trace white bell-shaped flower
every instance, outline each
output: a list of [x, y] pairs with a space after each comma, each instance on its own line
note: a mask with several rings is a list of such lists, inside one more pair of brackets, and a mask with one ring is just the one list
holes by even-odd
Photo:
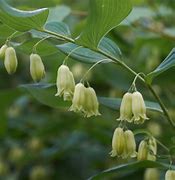
[[122, 128], [119, 127], [115, 129], [112, 140], [112, 147], [111, 156], [113, 157], [117, 156], [121, 157], [125, 156], [125, 150], [126, 146], [125, 143], [125, 139], [124, 132]]
[[69, 110], [72, 111], [76, 112], [80, 111], [81, 112], [85, 112], [85, 108], [84, 108], [86, 101], [86, 88], [82, 83], [78, 83], [75, 87], [75, 89], [72, 101], [72, 105]]
[[127, 120], [125, 121], [132, 122], [132, 94], [128, 92], [126, 93], [125, 93], [122, 99], [121, 105], [120, 108], [120, 117], [116, 120], [122, 121]]
[[146, 120], [150, 118], [147, 118], [146, 113], [146, 107], [142, 96], [140, 92], [137, 91], [133, 93], [132, 96], [132, 108], [133, 118], [133, 122], [136, 124], [142, 123]]
[[18, 65], [18, 62], [15, 50], [13, 47], [9, 47], [7, 48], [6, 48], [5, 52], [5, 56], [4, 65], [8, 73], [8, 74], [12, 74], [15, 73]]
[[127, 152], [125, 152], [127, 157], [132, 157], [130, 158], [135, 157], [136, 157], [137, 153], [136, 152], [136, 144], [134, 135], [132, 131], [130, 130], [126, 130], [124, 133], [125, 137], [126, 151]]
[[139, 145], [137, 157], [137, 160], [141, 161], [142, 160], [147, 160], [148, 152], [148, 145], [146, 141], [144, 140], [142, 140]]
[[5, 43], [0, 49], [0, 58], [4, 58], [5, 56], [5, 52], [8, 47]]
[[63, 99], [66, 101], [72, 100], [75, 87], [75, 83], [74, 78], [72, 73], [69, 69], [68, 66], [64, 65], [62, 65], [58, 68], [57, 75], [57, 79], [56, 83], [57, 87], [57, 94], [56, 92], [55, 96], [63, 96]]
[[30, 57], [30, 73], [32, 78], [35, 82], [39, 82], [45, 75], [45, 68], [41, 58], [38, 54], [31, 54]]
[[147, 159], [152, 161], [156, 161], [157, 147], [157, 143], [155, 138], [153, 137], [152, 137], [148, 140], [148, 144], [149, 150]]
[[84, 113], [85, 117], [90, 117], [94, 115], [95, 116], [100, 115], [99, 110], [99, 105], [95, 90], [93, 88], [89, 87], [87, 89], [86, 87], [86, 92], [84, 108]]
[[175, 170], [168, 170], [165, 175], [165, 180], [175, 180]]
[[158, 169], [156, 168], [147, 168], [145, 171], [144, 176], [144, 180], [160, 180], [160, 173]]

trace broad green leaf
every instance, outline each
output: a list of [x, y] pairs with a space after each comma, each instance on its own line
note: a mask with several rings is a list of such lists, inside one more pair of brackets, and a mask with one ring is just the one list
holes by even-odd
[[89, 14], [86, 25], [84, 30], [80, 36], [76, 41], [81, 45], [82, 45], [96, 49], [97, 48], [100, 41], [108, 32], [114, 28], [128, 15], [132, 8], [130, 0], [90, 0], [89, 9]]
[[169, 54], [159, 66], [152, 72], [147, 75], [146, 79], [149, 84], [151, 84], [153, 79], [160, 74], [174, 66], [175, 66], [175, 48], [173, 48], [171, 52]]
[[[107, 177], [113, 174], [118, 174], [122, 172], [123, 171], [135, 170], [134, 171], [141, 169], [148, 168], [159, 168], [167, 170], [169, 168], [169, 164], [164, 163], [160, 162], [148, 161], [134, 161], [136, 162], [132, 162], [120, 165], [117, 166], [103, 171], [102, 172], [95, 175], [87, 179], [90, 180], [104, 179], [108, 179]], [[175, 169], [175, 166], [172, 166], [172, 169]]]
[[68, 6], [62, 5], [61, 6], [57, 6], [52, 8], [49, 8], [49, 15], [47, 21], [48, 22], [56, 21], [59, 22], [63, 21], [71, 12], [71, 10]]
[[[102, 97], [97, 98], [99, 99], [100, 104], [101, 104], [105, 106], [115, 110], [119, 110], [120, 108], [121, 100], [123, 99], [119, 98], [112, 98]], [[146, 107], [148, 110], [162, 112], [162, 111], [158, 103], [147, 101], [145, 101]]]
[[[72, 43], [67, 43], [65, 44], [57, 45], [57, 48], [67, 55], [70, 53], [71, 53], [70, 57], [81, 62], [88, 63], [95, 63], [103, 59], [106, 59], [106, 57], [98, 53], [87, 48], [82, 47], [78, 48], [79, 46]], [[119, 58], [121, 57], [121, 52], [118, 46], [111, 40], [107, 38], [103, 38], [99, 45], [99, 49], [103, 50], [103, 51], [107, 52], [107, 53]], [[75, 51], [73, 50], [76, 49]]]
[[62, 22], [58, 22], [54, 21], [55, 22], [50, 22], [46, 23], [45, 28], [46, 29], [53, 32], [67, 36], [71, 36], [71, 34], [69, 28], [66, 24]]
[[49, 12], [47, 8], [44, 8], [33, 11], [24, 11], [13, 8], [6, 3], [5, 0], [0, 0], [0, 21], [12, 28], [18, 31], [27, 31], [31, 29], [41, 29], [45, 23], [47, 19], [48, 15], [48, 11]]
[[68, 102], [63, 101], [62, 98], [56, 97], [55, 96], [56, 91], [56, 87], [52, 86], [54, 85], [48, 84], [28, 84], [24, 85], [21, 85], [20, 88], [24, 88], [25, 89], [36, 99], [41, 103], [50, 107], [54, 108], [67, 107], [71, 104]]

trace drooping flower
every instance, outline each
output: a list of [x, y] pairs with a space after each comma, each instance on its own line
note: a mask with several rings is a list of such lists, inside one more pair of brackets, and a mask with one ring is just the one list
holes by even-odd
[[0, 49], [0, 58], [4, 58], [5, 56], [5, 52], [8, 47], [5, 43]]
[[72, 111], [76, 112], [80, 111], [81, 112], [85, 112], [85, 108], [83, 107], [85, 107], [86, 99], [86, 88], [82, 83], [78, 83], [75, 87], [75, 89], [72, 101], [72, 105], [69, 110]]
[[148, 141], [148, 146], [149, 150], [147, 160], [155, 161], [156, 160], [157, 148], [157, 143], [155, 138], [153, 137], [151, 137]]
[[133, 118], [132, 118], [134, 123], [137, 124], [142, 123], [146, 120], [150, 118], [147, 118], [146, 113], [146, 107], [142, 96], [140, 92], [137, 91], [133, 93], [132, 96], [132, 108]]
[[148, 152], [148, 146], [147, 141], [143, 140], [142, 140], [139, 145], [138, 151], [137, 158], [138, 161], [145, 160], [147, 160]]
[[175, 170], [168, 170], [165, 175], [165, 180], [174, 180], [175, 178]]
[[99, 111], [98, 108], [99, 110], [99, 105], [98, 100], [96, 94], [96, 93], [92, 87], [88, 87], [87, 89], [86, 87], [86, 94], [85, 98], [86, 100], [84, 106], [84, 113], [85, 117], [90, 117], [94, 115], [95, 116], [100, 115]]
[[159, 180], [160, 178], [160, 173], [158, 169], [156, 168], [147, 168], [144, 174], [144, 180]]
[[57, 75], [57, 80], [56, 84], [57, 86], [57, 94], [56, 92], [55, 96], [63, 96], [64, 101], [67, 101], [72, 100], [75, 87], [75, 83], [74, 78], [72, 73], [69, 69], [68, 66], [64, 65], [62, 65], [58, 68]]
[[5, 52], [5, 56], [4, 65], [8, 73], [8, 74], [12, 74], [15, 73], [18, 65], [18, 63], [15, 50], [13, 47], [9, 47], [7, 48], [6, 48]]
[[124, 132], [125, 140], [126, 149], [125, 152], [127, 157], [132, 157], [130, 158], [135, 157], [136, 157], [137, 153], [136, 152], [136, 144], [133, 132], [131, 130], [127, 130]]
[[38, 54], [31, 54], [30, 57], [30, 73], [32, 78], [35, 82], [39, 82], [45, 75], [45, 70], [44, 65], [41, 58]]
[[131, 122], [132, 120], [132, 94], [128, 92], [129, 93], [125, 93], [122, 99], [121, 105], [120, 108], [120, 117], [116, 120], [122, 121], [127, 120], [125, 121]]
[[112, 147], [111, 156], [113, 157], [117, 156], [121, 157], [125, 156], [125, 148], [126, 150], [125, 139], [124, 132], [122, 128], [119, 127], [115, 129], [112, 140]]

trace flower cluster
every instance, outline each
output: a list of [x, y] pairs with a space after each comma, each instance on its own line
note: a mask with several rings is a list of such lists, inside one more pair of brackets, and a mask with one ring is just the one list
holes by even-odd
[[135, 124], [139, 124], [144, 122], [144, 121], [148, 119], [146, 115], [146, 107], [142, 96], [140, 92], [136, 91], [137, 92], [131, 93], [128, 92], [124, 94], [121, 104], [120, 109], [120, 116], [117, 120], [121, 121], [134, 122]]
[[150, 138], [146, 140], [142, 140], [139, 145], [138, 152], [137, 154], [136, 149], [136, 144], [133, 132], [130, 130], [128, 130], [124, 131], [123, 128], [118, 127], [118, 128], [115, 129], [112, 140], [112, 147], [111, 156], [114, 157], [116, 156], [124, 158], [128, 158], [137, 157], [137, 159], [138, 161], [143, 160], [149, 160], [154, 161], [156, 160], [157, 148], [157, 144], [155, 138], [151, 137]]
[[76, 84], [76, 87], [75, 84], [74, 78], [72, 73], [66, 65], [62, 65], [58, 68], [57, 77], [57, 81], [56, 83], [57, 87], [57, 91], [56, 96], [63, 96], [63, 99], [66, 101], [72, 101], [72, 105], [69, 110], [71, 111], [78, 112], [82, 112], [86, 118], [87, 117], [88, 117], [100, 115], [99, 110], [99, 105], [97, 97], [95, 91], [92, 87], [85, 87], [84, 84], [80, 83]]
[[136, 157], [136, 144], [133, 132], [129, 130], [124, 131], [122, 128], [119, 127], [115, 129], [112, 140], [112, 147], [111, 156], [114, 157], [116, 156], [124, 158]]

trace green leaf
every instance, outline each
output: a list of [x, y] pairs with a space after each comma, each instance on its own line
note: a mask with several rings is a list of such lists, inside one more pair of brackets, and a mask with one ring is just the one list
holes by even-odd
[[[89, 180], [104, 179], [104, 178], [107, 179], [107, 176], [114, 174], [118, 174], [123, 171], [135, 170], [135, 171], [140, 169], [149, 168], [161, 168], [167, 170], [165, 169], [169, 169], [169, 164], [162, 163], [162, 162], [146, 161], [135, 161], [137, 162], [132, 162], [120, 165], [117, 166], [103, 171], [102, 172], [97, 174], [93, 176], [88, 179]], [[172, 169], [175, 169], [175, 166], [173, 166]]]
[[[37, 46], [37, 53], [41, 55], [41, 56], [45, 56], [54, 54], [58, 53], [58, 49], [52, 44], [48, 41], [46, 40], [44, 41]], [[21, 44], [15, 44], [13, 45], [17, 47], [16, 48], [17, 50], [23, 52], [21, 53], [31, 54], [32, 52], [33, 47], [40, 39], [33, 38], [33, 39], [28, 40]]]
[[36, 99], [41, 103], [48, 106], [54, 108], [67, 107], [71, 104], [68, 102], [66, 102], [61, 99], [63, 98], [55, 97], [56, 89], [52, 84], [27, 84], [25, 85], [21, 85], [20, 88], [24, 88], [26, 90]]
[[55, 22], [50, 22], [46, 23], [45, 28], [46, 29], [53, 32], [64, 35], [65, 36], [71, 36], [71, 34], [69, 28], [65, 23], [61, 22], [57, 22], [53, 21]]
[[[81, 62], [88, 63], [95, 63], [103, 59], [106, 59], [106, 57], [98, 53], [87, 48], [80, 47], [80, 48], [74, 51], [73, 50], [80, 46], [70, 43], [64, 43], [66, 44], [57, 45], [57, 48], [67, 55], [71, 52], [71, 53], [70, 57]], [[99, 49], [103, 50], [103, 51], [107, 52], [107, 53], [119, 58], [121, 57], [121, 52], [118, 46], [111, 40], [107, 38], [103, 38], [99, 45]]]
[[47, 19], [48, 15], [49, 12], [47, 8], [44, 8], [33, 11], [24, 11], [13, 8], [6, 3], [5, 0], [0, 0], [0, 21], [12, 28], [18, 31], [27, 31], [31, 29], [41, 29], [45, 23]]
[[[115, 110], [119, 110], [120, 109], [121, 99], [122, 98], [111, 98], [103, 97], [99, 97], [98, 99], [100, 104], [104, 105], [105, 106]], [[160, 107], [158, 103], [147, 101], [145, 101], [146, 107], [148, 110], [160, 112], [162, 113], [161, 107]]]
[[128, 15], [132, 8], [130, 0], [90, 0], [89, 13], [89, 14], [85, 28], [85, 29], [80, 36], [76, 41], [81, 45], [82, 45], [96, 49], [97, 48], [100, 41], [108, 32], [114, 28]]
[[165, 71], [169, 69], [170, 69], [170, 68], [175, 66], [175, 48], [173, 48], [169, 54], [159, 66], [152, 72], [147, 75], [146, 80], [149, 84], [151, 84], [154, 78]]

